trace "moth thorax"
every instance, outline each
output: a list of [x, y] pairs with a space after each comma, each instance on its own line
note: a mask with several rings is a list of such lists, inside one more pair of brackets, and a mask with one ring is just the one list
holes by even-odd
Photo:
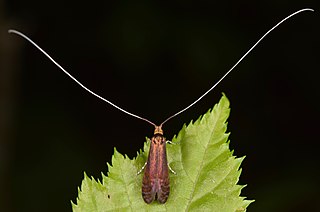
[[154, 135], [158, 134], [163, 135], [163, 133], [162, 126], [156, 126], [154, 131]]

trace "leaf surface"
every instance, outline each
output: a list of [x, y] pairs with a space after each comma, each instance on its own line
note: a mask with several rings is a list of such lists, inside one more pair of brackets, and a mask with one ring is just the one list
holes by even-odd
[[144, 146], [144, 151], [140, 151], [136, 158], [132, 159], [122, 155], [115, 150], [112, 160], [112, 166], [108, 164], [108, 176], [102, 175], [102, 183], [90, 178], [85, 175], [77, 200], [77, 204], [72, 203], [73, 212], [88, 211], [203, 211], [217, 211], [222, 212], [241, 211], [245, 211], [247, 207], [252, 201], [248, 200], [240, 196], [241, 190], [244, 186], [237, 185], [241, 171], [239, 166], [244, 158], [236, 158], [230, 150], [226, 122], [230, 112], [229, 103], [228, 99], [223, 95], [218, 104], [195, 122], [183, 127], [179, 134], [172, 139], [173, 145], [167, 144], [167, 150], [169, 165], [177, 174], [170, 174], [170, 194], [168, 200], [165, 204], [160, 204], [156, 201], [150, 204], [144, 203], [141, 194], [142, 174], [136, 175], [146, 161], [149, 149], [149, 139]]

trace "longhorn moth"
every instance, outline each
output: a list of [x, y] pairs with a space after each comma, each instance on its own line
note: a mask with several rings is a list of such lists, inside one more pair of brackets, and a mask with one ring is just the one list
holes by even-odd
[[147, 161], [138, 174], [144, 170], [144, 174], [142, 184], [142, 196], [145, 202], [149, 204], [155, 200], [162, 204], [166, 202], [169, 196], [170, 191], [169, 174], [169, 170], [175, 173], [169, 166], [167, 161], [166, 146], [167, 142], [163, 135], [162, 126], [168, 121], [193, 106], [217, 86], [239, 63], [262, 41], [267, 35], [281, 24], [290, 18], [302, 12], [309, 11], [313, 11], [313, 9], [305, 8], [307, 9], [302, 9], [291, 14], [279, 22], [264, 34], [242, 57], [207, 91], [192, 103], [188, 106], [167, 118], [159, 125], [157, 125], [147, 119], [129, 112], [116, 105], [95, 93], [86, 87], [76, 79], [60, 65], [48, 54], [33, 41], [28, 37], [22, 33], [16, 30], [10, 29], [9, 33], [17, 34], [28, 41], [39, 50], [60, 69], [85, 90], [119, 110], [131, 116], [144, 121], [155, 127], [154, 134], [151, 140], [149, 153]]

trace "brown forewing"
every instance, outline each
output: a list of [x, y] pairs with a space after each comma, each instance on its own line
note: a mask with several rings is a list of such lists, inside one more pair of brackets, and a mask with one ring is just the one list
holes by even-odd
[[142, 196], [144, 200], [148, 204], [157, 199], [159, 203], [165, 203], [169, 195], [170, 190], [169, 181], [169, 171], [167, 161], [166, 146], [166, 142], [165, 138], [161, 135], [155, 135], [151, 140], [150, 149], [146, 167], [145, 168], [142, 185]]

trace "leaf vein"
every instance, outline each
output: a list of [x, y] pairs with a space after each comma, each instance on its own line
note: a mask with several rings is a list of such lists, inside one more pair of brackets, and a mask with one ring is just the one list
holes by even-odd
[[[190, 208], [192, 198], [194, 194], [196, 185], [199, 178], [201, 171], [199, 171], [203, 168], [204, 158], [206, 154], [208, 148], [207, 147], [209, 144], [212, 137], [214, 130], [215, 132], [214, 128], [215, 129], [219, 118], [216, 118], [214, 121], [213, 127], [212, 130], [213, 128], [209, 141], [208, 140], [207, 144], [205, 148], [205, 151], [202, 157], [201, 163], [199, 168], [198, 171], [195, 182], [193, 184], [192, 192], [191, 192], [189, 200], [187, 204], [187, 207], [186, 211], [189, 211], [189, 206]], [[220, 117], [221, 113], [221, 111], [218, 112], [220, 113], [216, 116], [219, 117]], [[204, 119], [200, 120], [201, 121]]]

